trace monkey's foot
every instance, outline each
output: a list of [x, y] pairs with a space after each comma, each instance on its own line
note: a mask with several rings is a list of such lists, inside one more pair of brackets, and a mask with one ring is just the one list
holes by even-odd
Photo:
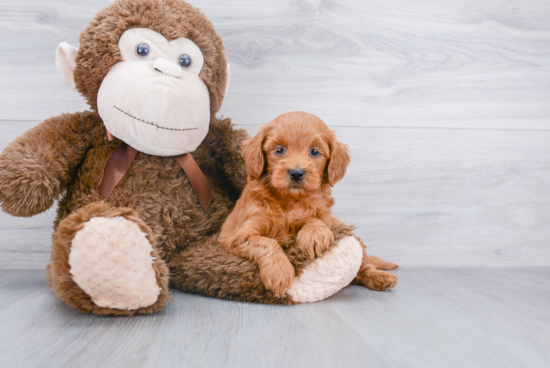
[[318, 301], [329, 297], [335, 293], [349, 285], [355, 278], [360, 268], [362, 262], [363, 250], [360, 243], [351, 235], [340, 240], [336, 246], [319, 258], [305, 268], [300, 275], [296, 277], [292, 286], [287, 293], [295, 303], [305, 303]]
[[[168, 271], [163, 261], [159, 259], [153, 244], [154, 240], [148, 227], [130, 209], [112, 208], [102, 203], [96, 203], [85, 207], [71, 215], [61, 222], [55, 237], [54, 246], [50, 268], [50, 285], [58, 297], [77, 309], [98, 314], [121, 314], [152, 313], [162, 307], [168, 299]], [[65, 260], [60, 257], [62, 251], [66, 252]]]
[[153, 269], [152, 247], [144, 234], [135, 223], [121, 217], [108, 218], [96, 217], [88, 221], [81, 230], [76, 233], [69, 258], [70, 271], [74, 280], [91, 298], [94, 303], [100, 307], [133, 310], [152, 305], [156, 302], [161, 290], [156, 281], [155, 273]]

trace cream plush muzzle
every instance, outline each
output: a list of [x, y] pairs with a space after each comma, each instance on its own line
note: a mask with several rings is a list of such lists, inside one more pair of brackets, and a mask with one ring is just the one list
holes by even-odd
[[[181, 38], [168, 42], [164, 36], [150, 29], [136, 28], [123, 32], [118, 44], [123, 61], [115, 65], [108, 73], [101, 84], [97, 97], [98, 113], [111, 134], [137, 150], [148, 154], [160, 156], [175, 156], [195, 151], [208, 133], [210, 120], [210, 101], [208, 88], [199, 76], [204, 63], [204, 58], [198, 46], [189, 39]], [[73, 76], [74, 62], [78, 49], [63, 42], [57, 49], [56, 58], [57, 69], [62, 78], [71, 88], [75, 88]], [[141, 44], [147, 45], [148, 52], [146, 56], [137, 54], [137, 46]], [[191, 65], [181, 65], [178, 61], [183, 54], [191, 60]], [[228, 74], [227, 86], [231, 77], [228, 63]]]
[[172, 156], [194, 151], [202, 141], [208, 132], [210, 117], [210, 106], [208, 89], [199, 77], [183, 72], [179, 78], [154, 70], [154, 64], [158, 64], [159, 58], [155, 63], [138, 61], [119, 63], [112, 68], [105, 78], [98, 93], [98, 111], [106, 127], [113, 135], [139, 151], [152, 155], [165, 156]]

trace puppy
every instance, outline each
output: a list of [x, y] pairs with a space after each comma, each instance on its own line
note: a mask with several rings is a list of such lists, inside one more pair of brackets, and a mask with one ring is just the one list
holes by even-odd
[[[334, 236], [330, 228], [336, 220], [332, 216], [331, 211], [334, 201], [331, 195], [331, 187], [343, 178], [350, 160], [348, 147], [336, 141], [336, 135], [318, 117], [302, 112], [292, 112], [280, 116], [271, 122], [263, 125], [255, 137], [245, 142], [243, 154], [248, 172], [248, 183], [234, 209], [222, 227], [219, 241], [228, 251], [258, 264], [262, 281], [267, 289], [273, 291], [276, 296], [283, 296], [293, 283], [295, 270], [281, 247], [289, 237], [296, 237], [296, 241], [302, 252], [312, 258], [321, 257], [334, 241]], [[395, 285], [397, 280], [394, 275], [377, 270], [364, 253], [361, 269], [354, 283], [361, 284], [376, 290], [384, 290]], [[398, 266], [375, 258], [371, 258], [382, 268], [391, 269]]]

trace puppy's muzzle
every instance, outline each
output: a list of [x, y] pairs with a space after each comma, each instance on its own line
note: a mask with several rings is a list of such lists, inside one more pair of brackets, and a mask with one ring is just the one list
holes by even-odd
[[292, 169], [288, 171], [290, 179], [296, 182], [301, 181], [305, 176], [305, 171], [302, 169]]

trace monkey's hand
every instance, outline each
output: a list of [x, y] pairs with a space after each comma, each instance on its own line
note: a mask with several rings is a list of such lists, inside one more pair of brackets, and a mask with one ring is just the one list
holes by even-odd
[[247, 183], [247, 174], [245, 162], [242, 156], [242, 144], [248, 137], [247, 131], [240, 129], [234, 129], [230, 119], [219, 119], [215, 118], [211, 121], [209, 133], [205, 140], [209, 146], [213, 157], [218, 166], [218, 170], [226, 177], [238, 193], [239, 196]]
[[43, 152], [31, 150], [19, 140], [17, 140], [7, 147], [0, 156], [0, 201], [5, 212], [15, 216], [19, 216], [28, 217], [42, 212], [51, 207], [55, 199], [59, 196], [60, 181], [53, 175], [54, 171], [49, 168], [46, 162], [47, 158]]
[[316, 257], [321, 257], [334, 241], [334, 234], [322, 220], [318, 219], [312, 219], [305, 224], [298, 233], [296, 241], [303, 253], [313, 259]]
[[73, 171], [82, 160], [83, 156], [92, 144], [93, 139], [104, 131], [99, 118], [95, 113], [89, 112], [66, 114], [50, 118], [26, 132], [5, 148], [0, 155], [0, 201], [5, 212], [15, 216], [32, 216], [47, 210], [67, 187], [72, 180]]

